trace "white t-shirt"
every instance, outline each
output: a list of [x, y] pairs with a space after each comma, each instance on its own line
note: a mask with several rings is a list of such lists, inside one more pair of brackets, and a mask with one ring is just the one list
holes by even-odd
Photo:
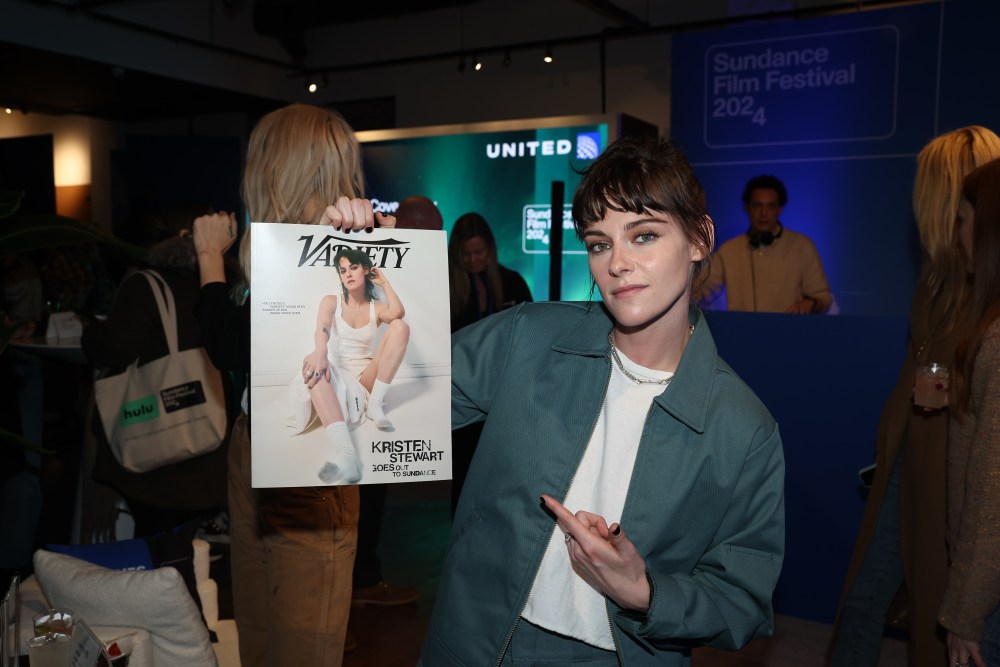
[[[663, 384], [637, 384], [624, 375], [613, 361], [613, 367], [603, 408], [563, 505], [572, 512], [583, 510], [603, 516], [609, 525], [620, 520], [630, 482], [643, 427], [653, 399], [666, 389]], [[548, 544], [522, 616], [529, 621], [559, 634], [577, 639], [606, 650], [615, 650], [604, 596], [590, 586], [572, 570], [563, 531], [556, 526]], [[618, 351], [621, 362], [631, 374], [644, 378], [661, 380], [672, 378], [673, 373], [648, 369], [634, 363]]]

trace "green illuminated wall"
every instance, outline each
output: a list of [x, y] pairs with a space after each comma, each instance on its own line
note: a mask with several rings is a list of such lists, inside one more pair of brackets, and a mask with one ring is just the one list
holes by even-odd
[[549, 267], [548, 242], [551, 184], [555, 179], [565, 182], [562, 298], [568, 300], [587, 299], [590, 293], [590, 279], [583, 247], [573, 234], [570, 214], [571, 200], [582, 171], [608, 142], [606, 123], [558, 128], [430, 136], [367, 142], [363, 146], [368, 196], [391, 213], [397, 203], [410, 195], [425, 195], [436, 202], [449, 232], [457, 218], [470, 211], [479, 212], [489, 223], [497, 240], [500, 263], [523, 274], [536, 300], [548, 299]]

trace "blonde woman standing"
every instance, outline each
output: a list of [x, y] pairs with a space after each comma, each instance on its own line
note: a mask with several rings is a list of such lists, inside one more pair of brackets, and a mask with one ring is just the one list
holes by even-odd
[[887, 614], [899, 589], [906, 584], [910, 666], [940, 667], [946, 654], [943, 628], [938, 625], [937, 614], [945, 586], [948, 558], [945, 543], [945, 472], [948, 437], [948, 410], [931, 411], [913, 405], [914, 368], [933, 362], [952, 367], [957, 343], [968, 333], [971, 323], [967, 316], [965, 267], [957, 248], [954, 229], [963, 178], [976, 167], [1000, 156], [1000, 138], [984, 127], [970, 125], [934, 138], [919, 154], [912, 204], [925, 254], [921, 277], [912, 301], [909, 345], [897, 385], [883, 408], [879, 426], [876, 457], [877, 468], [847, 576], [832, 646], [831, 667], [875, 667]]
[[[234, 426], [229, 459], [229, 496], [234, 614], [239, 630], [241, 663], [245, 666], [311, 665], [331, 667], [341, 666], [350, 603], [359, 506], [357, 486], [256, 489], [251, 487], [248, 395], [244, 395], [242, 414]], [[373, 227], [374, 217], [371, 201], [364, 199], [359, 146], [350, 127], [337, 113], [314, 106], [295, 104], [265, 115], [251, 133], [242, 192], [248, 215], [254, 221], [329, 225], [346, 232]], [[238, 226], [233, 214], [219, 213], [196, 219], [194, 227], [202, 283], [199, 311], [207, 349], [218, 368], [249, 373], [250, 337], [249, 281], [234, 303], [224, 283], [223, 255], [238, 237]], [[243, 233], [239, 255], [246, 278], [250, 276], [250, 230]], [[379, 217], [382, 226], [394, 226], [393, 217]]]

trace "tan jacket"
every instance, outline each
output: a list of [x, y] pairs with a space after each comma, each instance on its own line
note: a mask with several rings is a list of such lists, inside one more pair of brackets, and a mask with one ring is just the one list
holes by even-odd
[[722, 244], [713, 258], [709, 277], [697, 296], [702, 303], [708, 305], [720, 296], [721, 291], [725, 289], [727, 310], [763, 312], [784, 312], [791, 305], [807, 297], [816, 300], [815, 312], [826, 312], [832, 303], [832, 297], [819, 255], [813, 242], [806, 235], [784, 228], [780, 236], [769, 245], [752, 248], [746, 235], [740, 235]]

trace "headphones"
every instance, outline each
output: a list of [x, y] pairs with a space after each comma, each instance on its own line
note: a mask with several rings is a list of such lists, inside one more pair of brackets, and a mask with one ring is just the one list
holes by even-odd
[[778, 238], [783, 234], [783, 227], [779, 221], [778, 226], [778, 230], [776, 234], [769, 232], [758, 232], [754, 230], [752, 226], [748, 229], [747, 234], [751, 248], [756, 249], [762, 246], [769, 246]]

